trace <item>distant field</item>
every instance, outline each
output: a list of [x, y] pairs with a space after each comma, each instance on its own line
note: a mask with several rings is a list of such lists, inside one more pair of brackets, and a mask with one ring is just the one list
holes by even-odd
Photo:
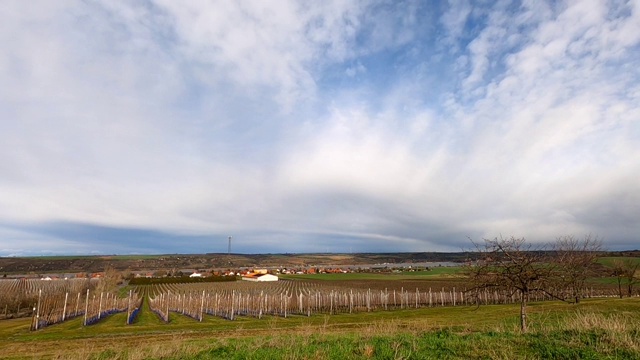
[[21, 257], [21, 259], [26, 259], [42, 261], [63, 260], [70, 260], [99, 258], [98, 256], [84, 255], [61, 255], [59, 256], [33, 256]]
[[107, 267], [113, 267], [119, 270], [189, 269], [236, 269], [242, 267], [287, 267], [334, 266], [363, 265], [386, 263], [391, 265], [399, 263], [444, 262], [464, 261], [464, 253], [424, 253], [351, 253], [347, 254], [331, 253], [301, 254], [228, 254], [224, 253], [190, 254], [112, 255], [98, 255], [88, 256], [80, 255], [17, 257], [0, 257], [0, 268], [5, 273], [14, 274], [58, 272], [64, 271], [75, 272], [95, 272], [102, 271]]
[[432, 279], [435, 277], [449, 277], [461, 274], [465, 270], [461, 267], [437, 267], [430, 271], [416, 271], [412, 272], [406, 271], [394, 273], [344, 273], [312, 274], [302, 274], [280, 275], [279, 276], [284, 279], [324, 280], [326, 281], [347, 280], [417, 280], [422, 278], [427, 279]]
[[62, 255], [58, 256], [34, 256], [24, 257], [25, 259], [40, 260], [44, 261], [51, 260], [67, 260], [90, 259], [119, 260], [134, 260], [157, 259], [162, 257], [165, 255]]
[[612, 267], [614, 266], [614, 262], [616, 261], [625, 260], [623, 261], [629, 260], [636, 263], [640, 263], [640, 257], [600, 257], [599, 259], [598, 257], [598, 262], [606, 266]]
[[171, 255], [108, 255], [104, 256], [99, 256], [99, 257], [104, 259], [123, 260], [138, 260], [157, 259], [169, 256], [173, 256]]

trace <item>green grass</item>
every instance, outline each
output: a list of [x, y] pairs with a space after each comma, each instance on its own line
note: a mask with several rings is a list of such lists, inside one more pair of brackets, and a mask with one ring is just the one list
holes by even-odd
[[640, 263], [640, 257], [598, 257], [597, 262], [609, 267], [613, 267], [616, 260], [617, 261], [623, 261], [630, 260], [636, 263]]
[[529, 305], [531, 332], [523, 335], [518, 332], [518, 304], [475, 307], [425, 308], [338, 315], [294, 316], [288, 318], [268, 317], [259, 319], [240, 317], [234, 322], [206, 315], [201, 323], [180, 314], [171, 313], [169, 323], [165, 323], [145, 307], [133, 325], [125, 325], [126, 314], [115, 314], [92, 326], [83, 327], [80, 317], [33, 333], [28, 330], [29, 319], [6, 320], [0, 322], [0, 358], [139, 359], [206, 359], [210, 358], [253, 359], [369, 359], [386, 359], [401, 358], [414, 359], [441, 358], [446, 359], [481, 358], [580, 359], [599, 358], [624, 359], [640, 358], [640, 299], [589, 299], [577, 305], [555, 302], [533, 303]]
[[420, 279], [431, 279], [439, 277], [452, 277], [463, 273], [463, 267], [436, 267], [429, 271], [409, 271], [386, 273], [369, 273], [365, 272], [361, 273], [343, 273], [311, 274], [292, 274], [278, 275], [283, 279], [325, 280], [327, 281], [346, 280], [405, 280], [409, 279], [413, 280]]
[[464, 273], [464, 267], [458, 266], [452, 266], [448, 267], [435, 267], [428, 271], [415, 271], [411, 272], [409, 271], [405, 271], [401, 273], [402, 275], [415, 276], [428, 276], [451, 275], [460, 275]]
[[[587, 281], [587, 285], [592, 284], [590, 283], [597, 284], [611, 285], [615, 285], [617, 286], [618, 281], [617, 277], [601, 277], [597, 278], [589, 278]], [[625, 284], [625, 280], [623, 280], [622, 283]]]

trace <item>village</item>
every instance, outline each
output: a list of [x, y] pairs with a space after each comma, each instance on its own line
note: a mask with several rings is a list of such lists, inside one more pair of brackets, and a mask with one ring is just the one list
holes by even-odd
[[452, 263], [426, 263], [422, 264], [384, 264], [362, 265], [351, 265], [330, 267], [320, 266], [294, 267], [265, 267], [261, 268], [247, 267], [220, 269], [200, 269], [190, 268], [178, 269], [134, 270], [117, 271], [113, 269], [95, 272], [51, 273], [39, 274], [35, 273], [23, 274], [3, 274], [1, 278], [10, 279], [39, 279], [44, 281], [78, 279], [99, 279], [104, 277], [106, 272], [111, 271], [118, 273], [121, 278], [126, 281], [136, 278], [165, 278], [169, 277], [180, 278], [236, 277], [238, 279], [249, 281], [277, 281], [279, 275], [304, 275], [327, 274], [372, 273], [393, 273], [423, 271], [430, 271], [433, 266], [453, 266], [458, 264]]

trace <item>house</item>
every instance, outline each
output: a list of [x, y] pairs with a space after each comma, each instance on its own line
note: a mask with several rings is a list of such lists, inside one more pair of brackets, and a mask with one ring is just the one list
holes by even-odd
[[278, 281], [278, 277], [276, 275], [268, 274], [251, 273], [246, 275], [242, 276], [242, 280], [258, 282], [274, 281]]

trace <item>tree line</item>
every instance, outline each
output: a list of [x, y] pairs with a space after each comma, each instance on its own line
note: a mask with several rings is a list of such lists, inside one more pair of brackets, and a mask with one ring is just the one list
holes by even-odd
[[143, 277], [137, 278], [133, 278], [129, 281], [129, 285], [143, 285], [166, 284], [191, 283], [220, 282], [236, 281], [238, 279], [234, 276], [219, 276], [214, 275], [206, 277], [188, 277], [190, 276], [174, 277], [151, 278]]

